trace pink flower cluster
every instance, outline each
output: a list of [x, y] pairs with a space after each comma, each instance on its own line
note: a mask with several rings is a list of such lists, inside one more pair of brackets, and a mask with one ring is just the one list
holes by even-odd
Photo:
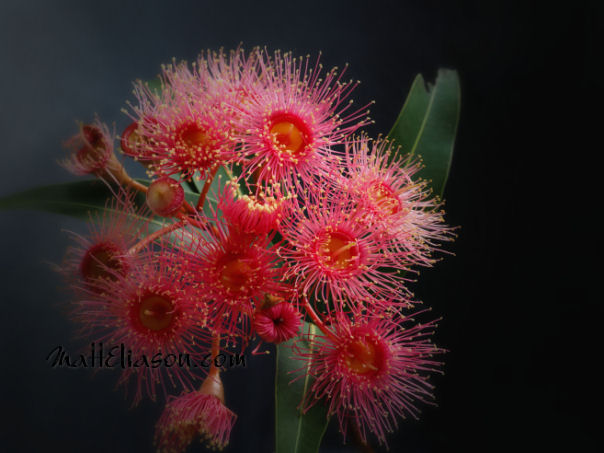
[[[64, 164], [78, 174], [94, 174], [106, 181], [115, 195], [102, 216], [92, 219], [88, 236], [77, 236], [63, 268], [76, 295], [72, 313], [82, 335], [100, 341], [126, 344], [137, 353], [186, 353], [195, 358], [235, 348], [243, 353], [255, 336], [267, 343], [288, 343], [292, 356], [311, 364], [300, 369], [313, 375], [312, 385], [300, 404], [304, 410], [315, 404], [325, 404], [338, 421], [345, 436], [350, 423], [365, 441], [371, 432], [381, 444], [396, 426], [398, 417], [417, 416], [419, 403], [433, 401], [429, 373], [439, 371], [441, 363], [433, 357], [443, 352], [429, 341], [436, 322], [417, 323], [414, 297], [406, 285], [418, 266], [432, 266], [441, 242], [453, 239], [452, 229], [444, 224], [441, 202], [431, 196], [426, 182], [414, 178], [421, 165], [385, 139], [372, 140], [359, 130], [370, 122], [367, 106], [355, 109], [348, 97], [359, 82], [344, 80], [344, 71], [323, 71], [320, 61], [256, 48], [249, 53], [239, 48], [228, 53], [205, 51], [193, 65], [176, 62], [163, 66], [159, 87], [135, 82], [135, 100], [126, 111], [133, 121], [120, 136], [121, 152], [144, 165], [152, 181], [145, 183], [130, 178], [114, 154], [114, 135], [99, 121], [81, 126], [79, 134], [66, 143], [71, 152]], [[236, 416], [226, 406], [219, 368], [213, 365], [207, 371], [183, 367], [125, 369], [119, 381], [133, 390], [133, 404], [145, 397], [167, 396], [167, 406], [157, 425], [156, 444], [160, 452], [182, 452], [197, 435], [218, 449], [227, 444]], [[310, 335], [303, 321], [315, 323], [322, 335]], [[183, 188], [198, 187], [194, 197]], [[147, 204], [136, 203], [143, 193]]]

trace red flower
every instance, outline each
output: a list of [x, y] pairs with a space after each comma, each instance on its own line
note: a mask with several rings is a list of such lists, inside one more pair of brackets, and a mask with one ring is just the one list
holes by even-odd
[[131, 379], [135, 381], [133, 404], [137, 404], [145, 394], [155, 401], [158, 390], [164, 394], [169, 387], [191, 389], [200, 369], [191, 364], [202, 362], [204, 355], [204, 347], [209, 341], [209, 333], [203, 329], [207, 319], [207, 309], [197, 298], [195, 281], [182, 264], [181, 256], [166, 249], [165, 245], [159, 244], [164, 250], [157, 253], [149, 249], [142, 252], [136, 266], [125, 276], [115, 273], [115, 278], [102, 280], [95, 284], [94, 291], [87, 291], [75, 305], [72, 315], [82, 328], [98, 342], [114, 345], [124, 344], [132, 353], [133, 361], [145, 355], [149, 359], [159, 352], [166, 361], [169, 355], [182, 362], [184, 366], [156, 367], [150, 366], [126, 367], [120, 378], [120, 384], [125, 384]]
[[409, 156], [391, 156], [398, 151], [392, 144], [384, 140], [371, 141], [365, 136], [348, 143], [344, 162], [346, 169], [345, 176], [339, 179], [339, 188], [359, 200], [359, 210], [364, 211], [366, 223], [384, 234], [389, 239], [389, 247], [405, 252], [405, 259], [418, 265], [431, 265], [434, 261], [432, 255], [435, 250], [439, 250], [438, 242], [452, 240], [452, 229], [444, 224], [442, 204], [438, 199], [432, 197], [426, 181], [417, 180], [416, 175], [421, 168], [421, 164]]
[[254, 316], [254, 326], [256, 333], [260, 336], [263, 341], [277, 344], [288, 340], [297, 336], [299, 330], [301, 325], [301, 315], [291, 303], [283, 301], [276, 304], [257, 311]]
[[329, 311], [342, 310], [346, 304], [355, 311], [361, 311], [369, 300], [381, 304], [384, 308], [407, 306], [410, 302], [400, 294], [406, 290], [400, 272], [409, 270], [405, 252], [385, 249], [385, 237], [381, 232], [364, 221], [365, 212], [359, 210], [357, 201], [345, 192], [338, 191], [326, 185], [322, 190], [317, 190], [310, 196], [298, 198], [299, 205], [294, 205], [282, 218], [280, 231], [285, 240], [278, 250], [280, 256], [287, 260], [288, 266], [284, 277], [293, 279], [302, 295], [314, 296], [315, 301], [323, 301]]
[[280, 292], [283, 285], [280, 281], [282, 272], [275, 264], [277, 257], [270, 246], [270, 238], [265, 236], [250, 239], [249, 235], [242, 235], [229, 229], [214, 217], [212, 226], [208, 227], [208, 231], [191, 230], [181, 231], [182, 236], [179, 242], [182, 252], [183, 263], [196, 281], [198, 297], [209, 308], [209, 315], [213, 321], [209, 326], [215, 330], [230, 336], [247, 336], [249, 332], [249, 325], [256, 303], [263, 301], [266, 294], [275, 294]]
[[328, 336], [309, 335], [308, 340], [312, 345], [310, 349], [295, 348], [302, 359], [310, 360], [309, 373], [315, 380], [305, 399], [306, 410], [321, 399], [325, 401], [330, 415], [336, 414], [342, 433], [346, 436], [347, 420], [352, 417], [358, 422], [361, 436], [365, 441], [367, 430], [376, 435], [380, 443], [386, 444], [386, 432], [392, 432], [397, 426], [396, 418], [410, 415], [417, 419], [419, 412], [417, 402], [431, 403], [433, 396], [431, 392], [432, 386], [428, 381], [428, 373], [438, 371], [441, 365], [433, 356], [445, 352], [428, 341], [435, 327], [434, 321], [423, 324], [412, 324], [413, 319], [408, 317], [402, 319], [399, 325], [386, 317], [377, 315], [360, 318], [354, 323], [345, 316], [338, 316]]
[[121, 180], [124, 169], [117, 159], [114, 153], [114, 144], [115, 134], [111, 133], [107, 125], [101, 122], [98, 116], [92, 124], [80, 124], [78, 133], [65, 142], [64, 146], [70, 153], [67, 157], [60, 162], [62, 166], [71, 172], [77, 175], [94, 174], [102, 178], [111, 182], [116, 179]]
[[121, 277], [125, 277], [136, 264], [139, 258], [138, 254], [128, 252], [146, 232], [148, 228], [148, 210], [144, 208], [136, 208], [132, 202], [133, 194], [122, 192], [118, 198], [110, 199], [102, 213], [90, 219], [88, 235], [84, 236], [72, 233], [76, 244], [68, 249], [65, 261], [60, 271], [67, 277], [72, 287], [77, 292], [83, 288], [93, 290], [101, 279], [114, 281]]
[[224, 405], [224, 391], [218, 373], [209, 375], [199, 391], [190, 392], [169, 400], [156, 426], [155, 443], [158, 449], [158, 453], [183, 453], [197, 436], [204, 440], [210, 448], [222, 449], [228, 444], [232, 427], [238, 417]]
[[258, 170], [258, 182], [291, 182], [299, 178], [310, 183], [316, 175], [327, 175], [333, 173], [337, 160], [333, 158], [331, 149], [335, 145], [343, 142], [344, 138], [360, 127], [368, 123], [366, 107], [348, 114], [349, 104], [344, 102], [358, 82], [341, 82], [342, 74], [337, 75], [336, 68], [322, 75], [318, 58], [314, 66], [308, 58], [295, 58], [289, 53], [276, 52], [272, 57], [265, 51], [259, 55], [260, 80], [255, 93], [245, 104], [237, 103], [231, 107], [239, 113], [241, 121], [236, 131], [242, 154], [247, 159], [243, 161], [244, 171], [250, 174]]
[[240, 193], [238, 185], [235, 181], [229, 181], [224, 186], [218, 202], [218, 206], [230, 226], [238, 232], [245, 235], [258, 236], [267, 235], [272, 231], [276, 230], [283, 213], [285, 205], [289, 198], [281, 193], [279, 186], [266, 188], [255, 195], [249, 195]]

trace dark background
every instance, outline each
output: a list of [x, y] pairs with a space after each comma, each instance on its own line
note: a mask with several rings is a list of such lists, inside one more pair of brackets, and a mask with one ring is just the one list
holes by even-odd
[[[372, 135], [388, 131], [417, 72], [432, 80], [440, 66], [458, 69], [462, 85], [461, 119], [452, 169], [446, 193], [448, 223], [462, 226], [449, 256], [433, 270], [423, 272], [415, 293], [443, 317], [436, 343], [452, 351], [446, 355], [446, 376], [434, 378], [439, 408], [426, 407], [421, 421], [403, 421], [397, 434], [391, 436], [391, 451], [407, 452], [486, 451], [597, 451], [601, 415], [596, 413], [601, 377], [595, 370], [603, 355], [597, 345], [603, 309], [586, 283], [597, 276], [586, 259], [595, 253], [594, 216], [601, 206], [588, 202], [590, 171], [603, 145], [589, 142], [588, 135], [597, 125], [587, 112], [597, 82], [591, 66], [597, 55], [591, 37], [602, 16], [595, 2], [444, 1], [340, 2], [323, 1], [277, 2], [158, 2], [0, 1], [0, 196], [38, 184], [74, 180], [56, 164], [62, 140], [74, 132], [76, 119], [89, 121], [95, 111], [121, 129], [128, 122], [120, 111], [129, 97], [133, 78], [154, 78], [161, 64], [174, 57], [192, 60], [203, 48], [264, 45], [301, 54], [323, 52], [325, 67], [350, 63], [349, 75], [364, 82], [353, 96], [361, 104], [374, 99]], [[59, 262], [69, 241], [62, 229], [84, 231], [81, 221], [37, 212], [0, 212], [1, 290], [0, 451], [152, 452], [152, 429], [162, 407], [147, 402], [130, 411], [121, 391], [113, 391], [117, 373], [50, 369], [43, 357], [56, 344], [76, 347], [63, 307], [65, 292], [48, 262]], [[273, 449], [272, 357], [250, 357], [247, 369], [225, 373], [228, 403], [239, 415], [228, 452], [268, 452]], [[354, 451], [353, 447], [340, 447], [340, 436], [332, 426], [321, 452]]]

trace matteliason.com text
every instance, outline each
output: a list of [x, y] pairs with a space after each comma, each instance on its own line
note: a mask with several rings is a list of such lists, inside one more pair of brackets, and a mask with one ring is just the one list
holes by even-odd
[[221, 353], [213, 357], [210, 352], [199, 360], [192, 359], [188, 353], [170, 354], [164, 355], [160, 350], [152, 355], [142, 354], [135, 354], [123, 344], [108, 346], [93, 342], [90, 346], [90, 354], [81, 353], [77, 355], [70, 355], [63, 346], [56, 346], [47, 354], [46, 361], [54, 368], [137, 368], [181, 367], [196, 368], [209, 368], [213, 363], [218, 367], [246, 367], [246, 357], [241, 354], [225, 354]]

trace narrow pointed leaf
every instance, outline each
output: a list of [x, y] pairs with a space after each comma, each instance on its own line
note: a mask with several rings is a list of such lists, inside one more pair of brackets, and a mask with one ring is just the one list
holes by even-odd
[[193, 193], [199, 193], [200, 191], [198, 183], [193, 179], [194, 180], [186, 181], [182, 182], [181, 184], [184, 190], [188, 190], [192, 192]]
[[[312, 378], [300, 368], [305, 367], [305, 362], [301, 360], [292, 358], [291, 346], [293, 339], [277, 347], [275, 390], [275, 419], [276, 453], [317, 453], [323, 436], [328, 425], [327, 410], [323, 405], [317, 404], [304, 414], [298, 409], [303, 397], [309, 390], [312, 384]], [[311, 335], [319, 335], [320, 333], [314, 324], [305, 323], [303, 329]], [[306, 340], [298, 339], [298, 347], [311, 348], [310, 344]], [[303, 376], [293, 382], [291, 381], [297, 376]], [[306, 362], [306, 370], [310, 366], [310, 362]]]
[[450, 168], [460, 112], [460, 86], [457, 72], [452, 70], [440, 69], [434, 85], [426, 85], [422, 76], [418, 75], [415, 79], [398, 118], [388, 136], [401, 146], [401, 152], [421, 156], [424, 166], [417, 176], [429, 181], [435, 194], [442, 196]]
[[[107, 186], [98, 180], [82, 181], [44, 186], [31, 189], [0, 198], [0, 210], [15, 209], [30, 209], [62, 214], [74, 217], [87, 219], [90, 213], [108, 210], [107, 201], [112, 195]], [[185, 189], [185, 197], [191, 202], [196, 202], [198, 195]], [[137, 198], [137, 203], [145, 203], [144, 196], [139, 194]], [[155, 222], [163, 224], [159, 221]]]

